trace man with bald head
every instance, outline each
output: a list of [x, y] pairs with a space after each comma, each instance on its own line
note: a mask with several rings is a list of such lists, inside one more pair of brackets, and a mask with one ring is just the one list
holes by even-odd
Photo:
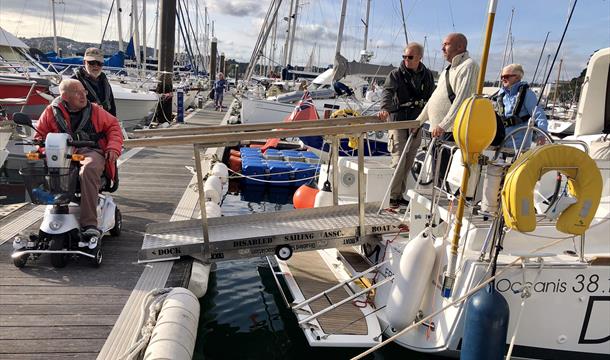
[[[463, 101], [475, 93], [479, 67], [473, 59], [468, 54], [466, 37], [460, 33], [450, 33], [443, 39], [442, 50], [444, 57], [449, 63], [439, 77], [437, 86], [426, 105], [417, 119], [422, 124], [426, 122], [430, 123], [430, 130], [433, 137], [440, 138], [446, 142], [453, 142], [452, 129], [459, 108]], [[442, 151], [440, 159], [441, 163], [439, 177], [443, 179], [447, 168], [449, 159], [448, 151]]]
[[80, 162], [80, 168], [79, 172], [81, 193], [80, 214], [80, 223], [83, 233], [88, 236], [101, 236], [98, 228], [96, 207], [98, 193], [101, 186], [101, 176], [105, 169], [110, 179], [115, 181], [116, 171], [115, 162], [121, 153], [123, 141], [121, 128], [117, 119], [99, 105], [90, 103], [87, 97], [87, 92], [80, 81], [73, 79], [66, 79], [59, 84], [60, 97], [56, 98], [44, 111], [38, 121], [36, 139], [45, 140], [47, 133], [69, 133], [74, 140], [97, 142], [97, 146], [91, 147], [77, 148], [76, 153], [84, 155], [84, 160]]

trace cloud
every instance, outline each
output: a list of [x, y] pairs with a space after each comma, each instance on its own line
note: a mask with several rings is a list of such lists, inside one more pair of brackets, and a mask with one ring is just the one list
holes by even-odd
[[222, 14], [239, 17], [245, 17], [243, 16], [254, 17], [265, 16], [268, 6], [267, 2], [263, 2], [254, 0], [209, 0], [208, 5], [212, 11]]

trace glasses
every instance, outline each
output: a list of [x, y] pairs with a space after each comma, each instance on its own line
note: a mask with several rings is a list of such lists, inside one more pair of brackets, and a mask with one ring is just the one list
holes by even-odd
[[404, 55], [402, 56], [403, 60], [409, 59], [407, 60], [412, 60], [416, 57], [413, 55]]
[[104, 64], [102, 62], [96, 61], [87, 61], [88, 64], [94, 66], [98, 66], [100, 67]]
[[516, 76], [518, 75], [512, 74], [504, 74], [506, 75], [501, 75], [501, 79], [503, 80], [511, 78]]

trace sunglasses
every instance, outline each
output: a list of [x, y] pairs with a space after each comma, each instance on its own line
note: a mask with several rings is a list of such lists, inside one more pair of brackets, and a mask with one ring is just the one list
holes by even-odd
[[402, 56], [403, 60], [405, 59], [412, 60], [416, 57], [412, 55], [404, 55]]
[[512, 74], [508, 74], [504, 75], [501, 75], [501, 78], [502, 80], [511, 78], [516, 76], [518, 75]]
[[87, 61], [88, 64], [94, 66], [98, 66], [100, 67], [104, 64], [102, 62], [96, 61]]

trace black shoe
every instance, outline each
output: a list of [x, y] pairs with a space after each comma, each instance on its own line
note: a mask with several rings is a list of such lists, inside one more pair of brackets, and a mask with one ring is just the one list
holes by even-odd
[[409, 201], [401, 197], [402, 198], [397, 199], [393, 199], [391, 198], [389, 202], [391, 208], [405, 207], [408, 206], [409, 202]]

